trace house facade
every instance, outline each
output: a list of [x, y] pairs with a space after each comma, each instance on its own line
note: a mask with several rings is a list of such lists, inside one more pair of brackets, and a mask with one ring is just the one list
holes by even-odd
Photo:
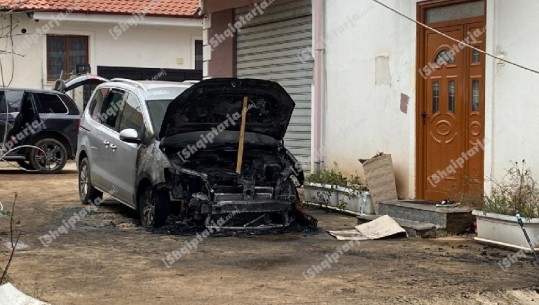
[[277, 81], [287, 90], [297, 104], [293, 114], [285, 140], [286, 145], [302, 162], [306, 170], [310, 170], [313, 161], [311, 157], [313, 148], [312, 126], [313, 84], [314, 67], [312, 58], [301, 59], [299, 49], [310, 55], [312, 49], [313, 29], [312, 5], [310, 0], [271, 0], [261, 1], [239, 0], [226, 1], [214, 0], [205, 0], [200, 3], [204, 19], [204, 77], [224, 77], [255, 78]]
[[[4, 84], [15, 87], [44, 88], [51, 88], [59, 77], [70, 78], [73, 74], [89, 72], [106, 77], [123, 77], [137, 79], [152, 79], [171, 80], [200, 79], [202, 75], [202, 20], [197, 16], [198, 0], [182, 0], [165, 2], [159, 1], [140, 0], [131, 2], [89, 1], [55, 1], [50, 4], [39, 1], [26, 1], [20, 6], [14, 6], [10, 0], [3, 4], [4, 11], [13, 10], [2, 15], [2, 23], [7, 29], [2, 36], [2, 45], [7, 46], [8, 53], [0, 55], [3, 66]], [[81, 107], [84, 93], [81, 89], [75, 98]]]
[[[539, 147], [539, 139], [533, 135], [539, 122], [534, 118], [539, 106], [534, 102], [533, 85], [538, 79], [538, 48], [534, 40], [526, 37], [539, 30], [539, 24], [533, 18], [539, 7], [536, 1], [469, 0], [381, 1], [366, 0], [312, 1], [229, 1], [203, 0], [200, 5], [205, 18], [204, 25], [205, 57], [204, 72], [206, 77], [230, 76], [267, 78], [278, 81], [289, 91], [298, 104], [286, 145], [297, 150], [300, 139], [297, 132], [301, 130], [305, 147], [310, 147], [308, 166], [313, 169], [334, 167], [346, 174], [362, 173], [358, 159], [366, 159], [380, 152], [392, 154], [400, 198], [440, 200], [447, 198], [458, 199], [463, 193], [478, 194], [489, 189], [491, 181], [502, 178], [510, 161], [525, 160], [532, 169], [539, 169], [539, 163], [534, 156]], [[306, 89], [298, 95], [299, 79]], [[250, 10], [258, 11], [258, 16], [247, 17]], [[265, 2], [265, 14], [260, 13]], [[298, 35], [303, 30], [311, 34]]]
[[[538, 109], [531, 90], [539, 75], [501, 60], [505, 59], [535, 70], [539, 69], [537, 62], [539, 46], [525, 36], [539, 30], [539, 24], [533, 21], [533, 13], [539, 11], [539, 2], [528, 0], [519, 0], [509, 3], [497, 0], [463, 1], [383, 1], [387, 6], [428, 26], [419, 25], [372, 1], [344, 0], [326, 5], [326, 34], [342, 26], [341, 22], [354, 13], [361, 15], [349, 30], [340, 31], [325, 45], [327, 88], [326, 102], [327, 110], [324, 114], [324, 143], [326, 160], [344, 165], [354, 163], [358, 155], [363, 158], [379, 152], [392, 153], [400, 197], [439, 200], [446, 198], [458, 199], [463, 193], [476, 194], [490, 189], [491, 181], [502, 179], [511, 161], [525, 160], [532, 169], [539, 169], [539, 162], [534, 156], [539, 147], [539, 140], [533, 134], [539, 125], [534, 116]], [[337, 141], [336, 134], [357, 134]], [[356, 113], [357, 117], [350, 117], [348, 113]]]

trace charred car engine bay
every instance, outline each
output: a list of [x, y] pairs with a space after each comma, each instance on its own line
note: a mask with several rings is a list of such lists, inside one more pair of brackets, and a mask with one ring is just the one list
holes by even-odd
[[190, 88], [171, 103], [166, 112], [160, 132], [160, 149], [171, 164], [165, 171], [166, 188], [170, 191], [170, 199], [181, 218], [202, 223], [207, 227], [215, 226], [216, 220], [219, 227], [236, 229], [257, 228], [285, 228], [298, 217], [302, 219], [308, 218], [298, 210], [299, 202], [297, 188], [304, 183], [304, 174], [300, 163], [284, 145], [284, 139], [295, 105], [290, 96], [277, 82], [248, 79], [211, 79]]
[[[237, 150], [232, 149], [208, 150], [202, 151], [185, 162], [173, 154], [169, 158], [172, 164], [172, 168], [167, 179], [172, 203], [179, 207], [179, 214], [182, 219], [189, 219], [202, 223], [208, 228], [217, 223], [221, 227], [233, 229], [271, 228], [286, 227], [296, 218], [295, 205], [299, 199], [295, 183], [303, 184], [303, 173], [301, 168], [297, 168], [297, 161], [283, 148], [275, 148], [271, 150], [260, 148], [247, 149], [244, 159], [243, 171], [240, 175], [235, 171]], [[219, 219], [227, 219], [226, 223]]]

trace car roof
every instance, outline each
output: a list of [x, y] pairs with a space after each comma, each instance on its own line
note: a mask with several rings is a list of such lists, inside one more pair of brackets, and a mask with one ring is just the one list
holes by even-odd
[[184, 90], [194, 85], [191, 83], [164, 81], [155, 81], [151, 80], [145, 81], [137, 81], [126, 79], [120, 79], [116, 78], [108, 82], [101, 84], [100, 87], [105, 87], [116, 88], [133, 91], [141, 95], [145, 100], [174, 99], [179, 94], [174, 94], [184, 88]]
[[47, 89], [37, 89], [25, 88], [11, 87], [7, 87], [1, 88], [0, 86], [0, 91], [6, 90], [13, 91], [22, 91], [36, 93], [42, 93], [55, 94], [59, 94], [63, 95], [63, 93], [58, 91]]

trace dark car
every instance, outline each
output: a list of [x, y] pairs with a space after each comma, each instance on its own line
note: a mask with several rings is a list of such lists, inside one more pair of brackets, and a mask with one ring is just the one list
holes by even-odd
[[[176, 88], [184, 92], [175, 97], [165, 95], [172, 90], [163, 84], [121, 82], [99, 85], [84, 115], [79, 136], [78, 164], [80, 199], [85, 204], [98, 202], [105, 191], [123, 203], [139, 211], [143, 226], [162, 226], [169, 215], [173, 210], [183, 220], [211, 226], [250, 229], [287, 227], [293, 220], [297, 198], [296, 183], [302, 184], [304, 179], [302, 168], [292, 154], [285, 148], [283, 139], [295, 105], [288, 93], [279, 84], [270, 81], [243, 79], [211, 79], [189, 86]], [[124, 106], [114, 116], [106, 115], [117, 104]], [[162, 98], [155, 97], [158, 91], [164, 93]]]
[[85, 84], [106, 81], [99, 78], [85, 76], [67, 83], [61, 82], [61, 90], [44, 90], [9, 88], [0, 89], [0, 161], [13, 161], [18, 163], [22, 168], [43, 173], [57, 173], [61, 171], [68, 160], [74, 159], [77, 147], [77, 137], [81, 113], [74, 101], [64, 92]]

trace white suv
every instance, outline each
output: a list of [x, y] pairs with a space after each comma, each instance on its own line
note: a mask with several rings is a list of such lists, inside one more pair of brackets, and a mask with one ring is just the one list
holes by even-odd
[[295, 219], [298, 196], [295, 183], [303, 184], [304, 176], [301, 166], [284, 145], [284, 139], [295, 104], [288, 93], [277, 83], [264, 80], [230, 78], [205, 80], [195, 84], [189, 83], [139, 82], [116, 80], [98, 86], [83, 116], [79, 136], [77, 158], [79, 173], [79, 192], [82, 203], [95, 202], [105, 192], [139, 212], [143, 226], [160, 226], [165, 223], [172, 207], [183, 221], [209, 227], [255, 230], [287, 227]]
[[[137, 166], [137, 157], [142, 144], [147, 147], [152, 141], [156, 141], [165, 112], [170, 102], [193, 84], [187, 83], [180, 83], [156, 81], [134, 81], [123, 79], [114, 79], [98, 86], [94, 92], [83, 115], [79, 129], [77, 153], [76, 157], [79, 173], [79, 193], [81, 201], [85, 204], [100, 202], [103, 192], [111, 194], [114, 198], [137, 210], [136, 187], [140, 177]], [[150, 218], [143, 222], [154, 224], [154, 211], [147, 211]], [[165, 220], [158, 220], [161, 224]]]

